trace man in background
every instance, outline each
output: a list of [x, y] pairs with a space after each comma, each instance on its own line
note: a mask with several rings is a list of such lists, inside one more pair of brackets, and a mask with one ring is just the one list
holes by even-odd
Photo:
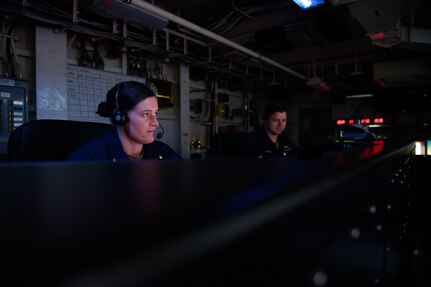
[[287, 122], [287, 108], [275, 102], [268, 102], [265, 106], [264, 111], [262, 115], [263, 123], [262, 127], [258, 130], [250, 133], [247, 138], [244, 145], [243, 152], [243, 156], [258, 157], [258, 158], [265, 157], [283, 157], [295, 154], [297, 154], [298, 150], [297, 146], [284, 134]]

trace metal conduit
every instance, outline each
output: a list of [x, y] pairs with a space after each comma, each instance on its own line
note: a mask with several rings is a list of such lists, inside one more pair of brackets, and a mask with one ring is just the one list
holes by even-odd
[[307, 77], [279, 63], [256, 52], [234, 42], [186, 20], [162, 9], [155, 6], [142, 0], [114, 0], [117, 2], [121, 2], [125, 5], [129, 5], [136, 8], [152, 13], [156, 15], [164, 18], [170, 21], [178, 24], [191, 30], [228, 46], [244, 53], [259, 60], [282, 70], [292, 75], [304, 80], [308, 79]]

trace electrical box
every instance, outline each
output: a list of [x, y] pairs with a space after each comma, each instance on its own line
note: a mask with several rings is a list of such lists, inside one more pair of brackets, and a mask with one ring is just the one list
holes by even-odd
[[7, 154], [7, 144], [10, 133], [19, 126], [28, 121], [28, 85], [27, 81], [4, 78], [0, 78], [0, 154]]
[[147, 79], [147, 83], [156, 95], [158, 99], [159, 108], [173, 107], [174, 105], [174, 84], [170, 82], [165, 80], [155, 79]]

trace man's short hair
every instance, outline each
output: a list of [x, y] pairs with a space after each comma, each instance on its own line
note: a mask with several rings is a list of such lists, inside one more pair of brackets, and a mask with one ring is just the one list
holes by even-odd
[[270, 118], [273, 113], [278, 112], [282, 113], [283, 112], [287, 112], [287, 108], [284, 106], [278, 103], [274, 102], [268, 102], [265, 106], [264, 111], [262, 115], [262, 119], [265, 120]]

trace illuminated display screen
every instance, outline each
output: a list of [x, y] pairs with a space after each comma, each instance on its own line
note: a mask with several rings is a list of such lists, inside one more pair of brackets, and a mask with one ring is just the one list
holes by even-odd
[[317, 6], [321, 5], [325, 3], [324, 0], [294, 0], [295, 3], [303, 9], [308, 9], [313, 8]]

